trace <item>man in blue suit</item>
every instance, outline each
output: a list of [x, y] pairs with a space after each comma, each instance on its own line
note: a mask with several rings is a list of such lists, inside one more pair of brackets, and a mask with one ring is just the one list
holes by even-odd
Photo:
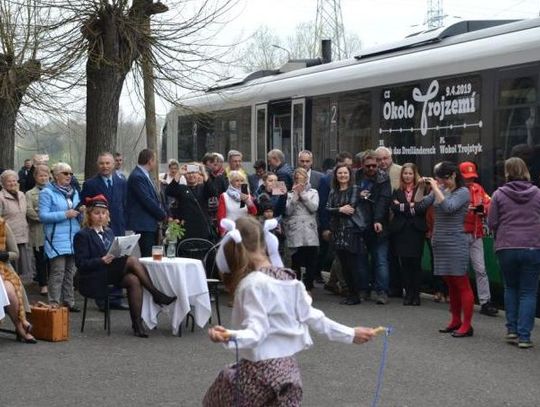
[[110, 217], [110, 224], [115, 236], [124, 236], [126, 229], [126, 206], [127, 182], [116, 174], [114, 166], [114, 159], [112, 154], [108, 152], [104, 152], [99, 155], [97, 160], [98, 172], [95, 176], [85, 181], [81, 193], [81, 200], [83, 203], [86, 197], [92, 197], [100, 194], [104, 195], [109, 203]]
[[[115, 162], [112, 154], [108, 152], [103, 152], [98, 157], [97, 161], [98, 173], [93, 177], [85, 181], [81, 193], [81, 202], [85, 202], [85, 198], [95, 196], [100, 194], [105, 196], [109, 204], [110, 226], [113, 231], [115, 236], [124, 236], [126, 228], [126, 206], [127, 184], [126, 180], [118, 176], [114, 166]], [[110, 308], [115, 309], [129, 310], [129, 307], [123, 304], [121, 299], [122, 293], [122, 288], [113, 288], [110, 292], [119, 298], [111, 299]], [[104, 300], [95, 300], [100, 310], [104, 309], [105, 305]]]
[[127, 207], [128, 229], [132, 230], [136, 233], [141, 235], [139, 242], [142, 257], [151, 257], [152, 245], [156, 244], [158, 236], [158, 225], [160, 221], [166, 221], [167, 215], [160, 203], [160, 200], [153, 182], [150, 175], [157, 164], [155, 153], [149, 149], [144, 149], [139, 153], [138, 160], [138, 164], [130, 174], [127, 183], [127, 191], [129, 203]]

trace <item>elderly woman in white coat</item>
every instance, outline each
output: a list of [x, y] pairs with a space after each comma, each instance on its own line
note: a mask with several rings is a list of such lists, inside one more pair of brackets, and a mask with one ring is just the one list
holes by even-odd
[[294, 183], [292, 189], [287, 195], [286, 210], [286, 216], [284, 224], [287, 247], [292, 251], [292, 268], [300, 276], [300, 267], [305, 267], [305, 273], [303, 277], [303, 282], [309, 292], [313, 287], [313, 280], [317, 265], [318, 251], [319, 243], [316, 218], [319, 202], [318, 191], [310, 187], [307, 171], [303, 168], [299, 168], [294, 171], [293, 176]]

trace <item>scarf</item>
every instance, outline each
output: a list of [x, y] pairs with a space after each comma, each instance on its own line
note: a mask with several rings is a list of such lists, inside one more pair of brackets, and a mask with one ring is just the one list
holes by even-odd
[[237, 202], [241, 202], [241, 191], [238, 189], [231, 186], [233, 185], [229, 185], [228, 189], [226, 191], [227, 195]]
[[72, 209], [73, 205], [73, 201], [72, 199], [74, 194], [74, 190], [71, 185], [63, 186], [60, 185], [56, 183], [53, 183], [53, 185], [66, 199], [68, 203], [68, 209]]

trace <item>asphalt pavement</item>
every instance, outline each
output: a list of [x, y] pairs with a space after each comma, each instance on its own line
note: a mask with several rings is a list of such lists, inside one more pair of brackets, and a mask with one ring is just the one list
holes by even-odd
[[[18, 344], [11, 335], [0, 334], [0, 407], [124, 406], [135, 407], [199, 406], [206, 390], [223, 366], [234, 361], [234, 354], [209, 341], [205, 330], [197, 327], [193, 333], [184, 331], [181, 338], [172, 335], [166, 314], [161, 316], [158, 328], [150, 332], [150, 339], [132, 337], [128, 311], [112, 311], [112, 333], [109, 338], [103, 328], [103, 315], [91, 304], [84, 334], [80, 333], [81, 314], [71, 314], [71, 339], [67, 342], [50, 343], [42, 341], [35, 345]], [[474, 337], [458, 339], [436, 331], [448, 321], [448, 305], [435, 303], [428, 297], [423, 298], [421, 307], [404, 307], [397, 298], [386, 305], [365, 302], [356, 306], [339, 305], [340, 298], [317, 287], [314, 291], [315, 306], [323, 310], [328, 316], [348, 325], [391, 326], [394, 332], [388, 337], [388, 351], [381, 390], [379, 406], [421, 407], [444, 406], [502, 406], [531, 407], [540, 405], [540, 347], [523, 350], [504, 342], [504, 316], [488, 317], [475, 312], [473, 323], [475, 331]], [[365, 345], [348, 345], [330, 342], [325, 338], [314, 334], [315, 346], [298, 355], [304, 384], [304, 406], [323, 407], [346, 407], [371, 406], [376, 386], [383, 346], [382, 336]], [[222, 306], [222, 323], [227, 326], [230, 316], [230, 308]]]

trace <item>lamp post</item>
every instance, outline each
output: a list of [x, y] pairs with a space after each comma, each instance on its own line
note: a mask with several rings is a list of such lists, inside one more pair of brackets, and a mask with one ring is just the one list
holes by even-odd
[[287, 53], [287, 57], [289, 61], [292, 59], [291, 56], [291, 52], [287, 49], [281, 46], [276, 44], [272, 44], [271, 46], [278, 49], [285, 51]]

